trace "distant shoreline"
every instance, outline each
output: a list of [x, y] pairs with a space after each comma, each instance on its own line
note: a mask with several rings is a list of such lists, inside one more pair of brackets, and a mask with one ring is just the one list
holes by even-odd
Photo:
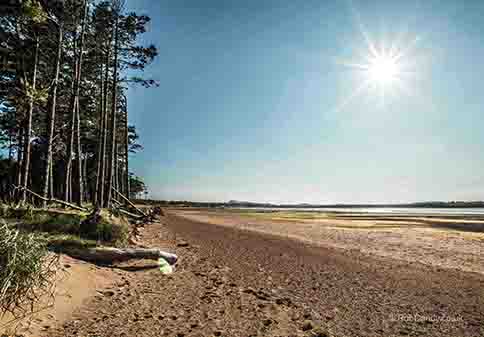
[[406, 208], [439, 208], [443, 209], [460, 208], [484, 208], [484, 201], [472, 201], [468, 202], [462, 201], [440, 202], [423, 202], [399, 204], [323, 204], [274, 204], [266, 203], [244, 202], [233, 201], [227, 202], [203, 202], [181, 201], [175, 201], [157, 200], [147, 199], [149, 200], [138, 199], [135, 203], [144, 204], [156, 204], [164, 206], [185, 207], [221, 208], [264, 208], [299, 209], [306, 209], [311, 208], [315, 209], [334, 208]]

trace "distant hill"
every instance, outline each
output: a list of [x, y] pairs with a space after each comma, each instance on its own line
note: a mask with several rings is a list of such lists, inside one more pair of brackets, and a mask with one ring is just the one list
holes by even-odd
[[251, 203], [246, 201], [231, 200], [227, 203], [230, 204], [238, 204], [247, 203]]
[[306, 203], [294, 204], [283, 204], [261, 203], [246, 201], [231, 200], [227, 202], [203, 202], [181, 201], [153, 200], [137, 200], [136, 203], [157, 204], [179, 207], [197, 207], [220, 208], [226, 207], [229, 208], [241, 207], [264, 208], [291, 208], [295, 209], [308, 208], [371, 208], [394, 207], [439, 208], [484, 208], [484, 201], [433, 201], [409, 203], [397, 204], [310, 204]]

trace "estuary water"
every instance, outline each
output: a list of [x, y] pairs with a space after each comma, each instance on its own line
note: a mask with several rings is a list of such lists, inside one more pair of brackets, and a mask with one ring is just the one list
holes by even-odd
[[289, 208], [279, 207], [281, 208], [273, 207], [236, 207], [240, 209], [250, 209], [264, 211], [285, 211], [316, 212], [328, 212], [351, 213], [377, 214], [414, 215], [484, 215], [484, 208], [433, 208], [411, 207], [332, 207], [310, 208]]

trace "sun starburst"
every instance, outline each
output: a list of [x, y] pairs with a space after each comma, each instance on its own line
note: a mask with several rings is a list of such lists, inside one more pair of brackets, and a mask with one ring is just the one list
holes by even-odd
[[366, 29], [362, 22], [358, 12], [354, 11], [355, 22], [360, 32], [366, 47], [365, 53], [356, 61], [338, 61], [338, 63], [356, 71], [363, 80], [343, 101], [338, 108], [341, 108], [352, 100], [366, 92], [373, 91], [377, 93], [381, 105], [384, 107], [387, 95], [399, 91], [408, 93], [411, 85], [409, 81], [416, 72], [409, 66], [412, 62], [414, 57], [412, 54], [417, 43], [421, 39], [417, 36], [411, 39], [408, 35], [405, 39], [400, 38], [393, 40], [374, 40]]
[[388, 56], [382, 53], [371, 59], [368, 65], [368, 75], [371, 80], [380, 84], [381, 85], [388, 85], [396, 79], [397, 79], [400, 74], [401, 70], [400, 64], [398, 62], [394, 57]]

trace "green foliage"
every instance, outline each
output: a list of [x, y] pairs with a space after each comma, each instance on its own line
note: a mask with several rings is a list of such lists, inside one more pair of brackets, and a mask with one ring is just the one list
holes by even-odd
[[102, 211], [100, 216], [94, 221], [87, 220], [81, 225], [80, 232], [81, 237], [110, 243], [116, 246], [124, 246], [127, 242], [129, 234], [129, 225], [123, 218], [110, 214], [105, 211]]
[[[95, 234], [98, 240], [111, 243], [115, 246], [122, 246], [126, 245], [128, 239], [129, 233], [128, 227], [124, 225], [106, 222], [98, 224], [97, 230]], [[94, 235], [89, 236], [93, 237]]]
[[80, 224], [82, 220], [83, 216], [75, 214], [61, 214], [63, 213], [53, 215], [46, 213], [38, 213], [36, 218], [30, 222], [39, 226], [41, 231], [49, 232], [54, 233], [67, 233], [74, 234], [79, 233], [80, 228]]
[[44, 23], [47, 21], [48, 17], [38, 0], [24, 0], [22, 3], [22, 14], [36, 23]]
[[61, 234], [51, 235], [53, 234], [45, 235], [45, 233], [41, 239], [45, 240], [49, 249], [54, 251], [59, 252], [67, 248], [77, 248], [81, 249], [95, 247], [98, 243], [94, 240], [84, 239], [74, 235]]
[[[68, 130], [71, 121], [72, 103], [72, 90], [76, 77], [76, 65], [82, 55], [79, 105], [81, 150], [87, 173], [85, 190], [87, 198], [93, 202], [96, 189], [100, 128], [103, 124], [99, 120], [101, 106], [109, 113], [116, 110], [119, 123], [115, 131], [108, 130], [108, 134], [116, 132], [120, 181], [129, 169], [124, 157], [125, 127], [124, 121], [127, 115], [127, 103], [122, 103], [130, 84], [148, 87], [158, 86], [156, 79], [145, 78], [143, 73], [159, 53], [154, 45], [145, 45], [140, 38], [146, 32], [150, 21], [150, 17], [126, 11], [122, 6], [118, 7], [115, 0], [87, 1], [86, 8], [84, 0], [46, 1], [42, 0], [22, 0], [16, 10], [0, 18], [0, 34], [2, 38], [2, 54], [14, 71], [0, 75], [0, 148], [8, 148], [10, 156], [6, 172], [0, 166], [0, 197], [8, 195], [13, 198], [12, 185], [17, 184], [15, 171], [19, 150], [25, 145], [23, 141], [27, 132], [32, 135], [29, 157], [30, 165], [28, 188], [42, 195], [44, 186], [47, 148], [52, 148], [52, 175], [54, 180], [52, 197], [64, 200], [65, 186], [61, 186], [66, 170], [66, 160], [70, 134]], [[102, 78], [107, 79], [107, 93], [112, 89], [112, 67], [115, 53], [113, 39], [115, 22], [118, 23], [119, 38], [117, 51], [119, 74], [117, 110], [112, 108], [110, 93], [105, 98], [101, 93]], [[128, 129], [128, 153], [133, 154], [142, 149], [135, 127], [130, 125]], [[55, 92], [56, 114], [54, 120], [54, 135], [50, 137], [50, 113]], [[24, 121], [32, 102], [32, 129], [27, 131]], [[74, 201], [80, 188], [74, 182], [71, 190]], [[79, 51], [82, 31], [84, 35], [83, 51]], [[110, 157], [106, 154], [105, 165], [112, 164]], [[58, 81], [53, 80], [59, 68]], [[61, 58], [58, 66], [57, 57], [60, 52]], [[33, 85], [34, 74], [36, 79], [35, 90]], [[87, 8], [87, 20], [83, 18]], [[52, 147], [47, 146], [50, 139]]]
[[4, 223], [0, 225], [0, 316], [8, 312], [16, 317], [25, 315], [29, 312], [33, 311], [34, 305], [38, 301], [41, 296], [52, 293], [53, 285], [53, 277], [56, 271], [56, 260], [54, 256], [48, 253], [47, 246], [44, 240], [42, 240], [34, 233], [24, 234]]
[[92, 240], [111, 244], [117, 246], [124, 246], [127, 242], [129, 234], [129, 223], [119, 214], [109, 214], [104, 210], [98, 220], [94, 222], [86, 221], [87, 215], [79, 212], [67, 212], [55, 210], [48, 210], [36, 209], [29, 206], [25, 207], [16, 207], [6, 204], [0, 204], [0, 217], [12, 220], [17, 223], [16, 225], [17, 229], [28, 232], [34, 232], [51, 237], [65, 236], [79, 240]]
[[47, 88], [37, 88], [39, 87], [34, 88], [27, 80], [22, 79], [21, 81], [23, 85], [25, 98], [33, 100], [34, 104], [44, 104], [47, 102], [49, 94], [49, 89]]
[[139, 137], [139, 135], [136, 130], [135, 126], [130, 125], [129, 127], [128, 125], [128, 136], [129, 152], [131, 153], [135, 153], [143, 149], [143, 146], [138, 143]]
[[13, 207], [7, 204], [2, 203], [1, 205], [0, 203], [0, 218], [11, 218], [13, 217], [12, 213]]
[[81, 221], [85, 218], [85, 215], [77, 213], [66, 213], [57, 211], [36, 209], [29, 207], [10, 208], [3, 206], [2, 208], [4, 213], [8, 214], [7, 218], [19, 220], [20, 222], [17, 226], [22, 230], [42, 232], [53, 233], [79, 234]]
[[3, 204], [3, 202], [0, 206], [0, 215], [2, 218], [9, 219], [22, 219], [28, 221], [29, 221], [33, 220], [35, 216], [34, 215], [33, 208], [29, 205], [21, 207], [17, 206], [13, 204]]
[[146, 186], [140, 177], [135, 176], [131, 174], [130, 175], [130, 197], [132, 198], [136, 198], [137, 195], [144, 192], [146, 190]]

